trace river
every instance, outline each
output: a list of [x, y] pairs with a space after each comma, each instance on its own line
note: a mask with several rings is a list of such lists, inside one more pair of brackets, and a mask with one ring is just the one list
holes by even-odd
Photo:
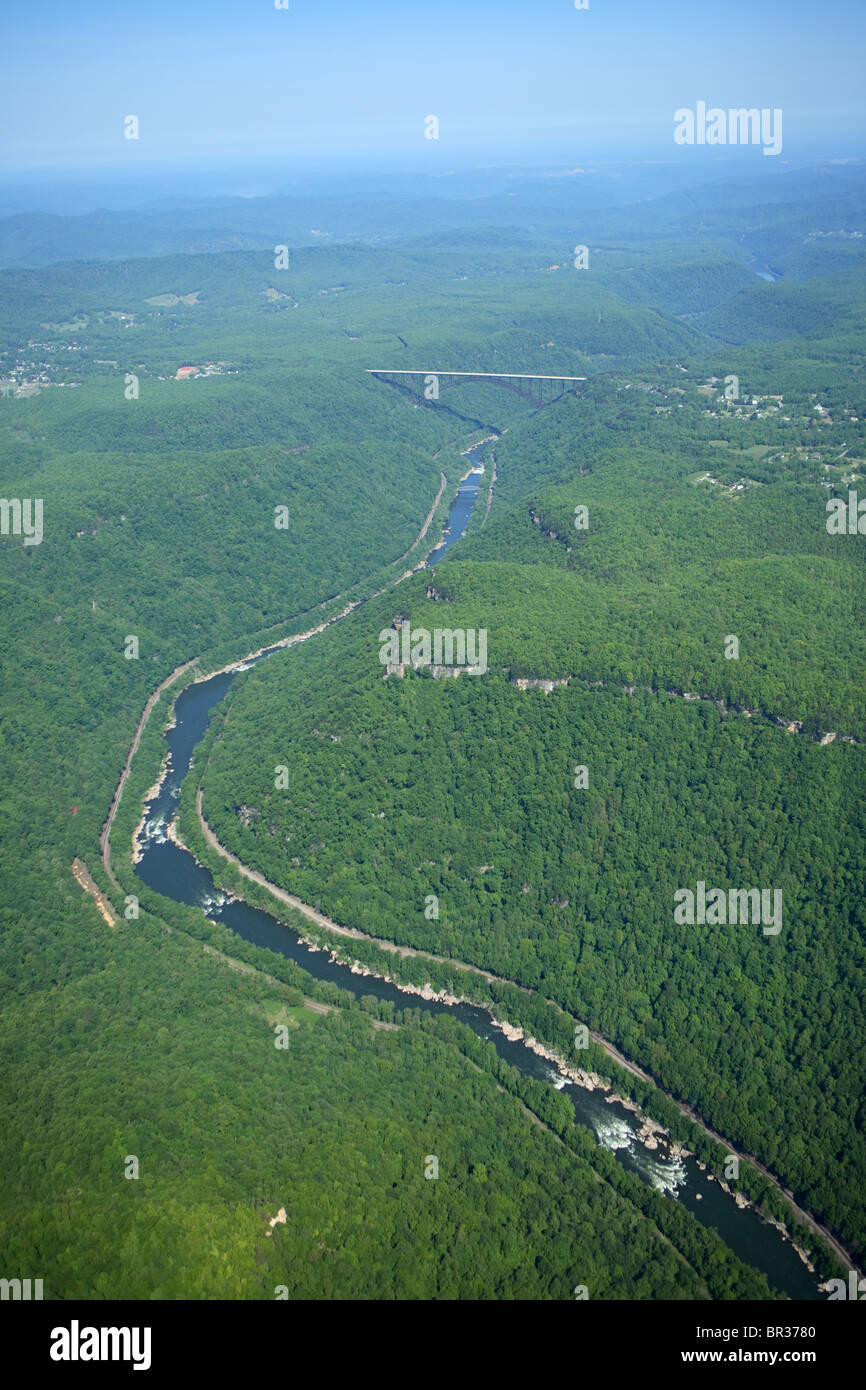
[[[641, 1124], [619, 1102], [607, 1103], [604, 1092], [587, 1090], [562, 1077], [555, 1066], [518, 1041], [508, 1041], [484, 1010], [463, 1004], [451, 1006], [402, 992], [394, 985], [371, 976], [355, 976], [347, 966], [330, 961], [327, 952], [310, 950], [294, 932], [267, 913], [230, 897], [216, 887], [210, 873], [167, 837], [166, 830], [176, 812], [180, 786], [189, 768], [194, 750], [205, 734], [212, 708], [223, 700], [232, 683], [252, 662], [188, 687], [175, 701], [175, 724], [165, 735], [171, 761], [158, 795], [147, 805], [137, 874], [151, 889], [169, 898], [203, 909], [208, 917], [237, 932], [243, 939], [292, 959], [315, 978], [332, 981], [357, 996], [370, 995], [392, 1002], [397, 1009], [409, 1007], [433, 1013], [451, 1013], [496, 1047], [500, 1056], [523, 1073], [561, 1089], [573, 1104], [577, 1121], [593, 1129], [599, 1144], [614, 1152], [619, 1161], [672, 1200], [681, 1201], [703, 1224], [714, 1227], [734, 1252], [767, 1275], [770, 1284], [793, 1299], [819, 1299], [818, 1276], [810, 1274], [791, 1244], [751, 1209], [742, 1209], [690, 1158], [671, 1158], [664, 1143], [653, 1152], [636, 1138]], [[465, 532], [478, 496], [482, 476], [471, 472], [461, 485], [451, 508], [445, 540], [428, 556], [427, 567], [437, 564]], [[469, 464], [476, 467], [490, 444], [487, 440], [465, 455]], [[266, 660], [277, 648], [262, 653], [256, 660]]]

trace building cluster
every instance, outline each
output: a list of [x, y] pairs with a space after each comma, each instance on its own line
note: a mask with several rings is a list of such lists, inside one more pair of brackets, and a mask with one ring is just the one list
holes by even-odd
[[[52, 385], [74, 387], [82, 384], [77, 381], [58, 381], [53, 378], [56, 368], [52, 361], [38, 361], [32, 358], [20, 358], [5, 370], [0, 378], [0, 396], [22, 398], [34, 395]], [[52, 352], [58, 350], [54, 344], [28, 343], [28, 348]], [[76, 351], [83, 350], [80, 344], [60, 345]]]
[[192, 365], [186, 364], [179, 367], [174, 374], [173, 378], [158, 376], [159, 380], [173, 379], [178, 380], [187, 380], [193, 378], [237, 373], [237, 369], [230, 369], [225, 362], [210, 362], [199, 365]]

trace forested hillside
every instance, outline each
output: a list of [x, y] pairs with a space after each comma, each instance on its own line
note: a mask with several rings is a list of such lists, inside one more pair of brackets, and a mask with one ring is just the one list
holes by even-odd
[[[94, 922], [78, 923], [73, 899], [58, 939], [34, 923], [29, 960], [17, 980], [7, 979], [5, 1075], [21, 1080], [14, 1122], [5, 1125], [4, 1148], [23, 1162], [5, 1171], [2, 1236], [8, 1266], [41, 1270], [47, 1299], [570, 1298], [582, 1284], [593, 1298], [768, 1296], [767, 1283], [727, 1253], [718, 1238], [687, 1222], [679, 1242], [698, 1270], [661, 1237], [652, 1216], [660, 1199], [633, 1193], [612, 1159], [597, 1178], [595, 1150], [567, 1149], [554, 1134], [531, 1123], [519, 1100], [463, 1056], [452, 1035], [433, 1036], [408, 1013], [396, 1031], [383, 1031], [348, 995], [324, 1006], [327, 1016], [304, 1007], [301, 989], [269, 977], [242, 976], [202, 952], [199, 942], [144, 924], [115, 936]], [[531, 1100], [560, 1128], [562, 1113], [543, 1094]], [[53, 1011], [53, 1041], [48, 1065], [42, 1038], [46, 1008]], [[44, 977], [39, 963], [50, 953], [59, 981]], [[288, 1047], [274, 1048], [276, 1025], [288, 1028]], [[131, 1154], [140, 1163], [137, 1181], [124, 1181]], [[283, 1207], [289, 1219], [269, 1228]]]
[[[827, 532], [827, 500], [860, 483], [864, 456], [862, 386], [828, 354], [810, 392], [788, 373], [791, 343], [763, 361], [760, 387], [750, 358], [729, 354], [727, 368], [744, 379], [735, 402], [707, 363], [599, 380], [512, 428], [493, 448], [498, 474], [492, 514], [438, 570], [368, 604], [308, 648], [276, 659], [238, 685], [202, 779], [205, 816], [223, 844], [249, 865], [343, 924], [485, 968], [548, 996], [611, 1040], [730, 1139], [772, 1167], [802, 1201], [862, 1251], [866, 1237], [862, 1089], [855, 1047], [864, 1030], [863, 804], [866, 658], [862, 626], [863, 550], [860, 536]], [[438, 680], [425, 668], [384, 676], [380, 633], [408, 621], [415, 634], [442, 629], [487, 631], [487, 671]], [[755, 922], [684, 926], [674, 918], [675, 893], [700, 881], [709, 887], [779, 890], [784, 907], [777, 931]], [[289, 787], [275, 787], [274, 768], [289, 765]], [[433, 893], [439, 917], [424, 913]]]

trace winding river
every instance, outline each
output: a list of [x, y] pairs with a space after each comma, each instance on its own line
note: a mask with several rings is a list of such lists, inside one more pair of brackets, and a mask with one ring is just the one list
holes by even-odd
[[[451, 1005], [402, 992], [395, 985], [372, 976], [358, 976], [320, 950], [307, 947], [294, 931], [263, 911], [228, 896], [216, 887], [209, 872], [166, 836], [167, 828], [176, 813], [179, 790], [195, 749], [207, 730], [211, 709], [221, 701], [241, 671], [249, 669], [251, 661], [184, 689], [175, 704], [175, 725], [165, 733], [170, 759], [166, 776], [156, 797], [146, 806], [137, 874], [151, 889], [167, 897], [203, 909], [209, 917], [234, 930], [246, 940], [292, 959], [312, 976], [336, 983], [356, 996], [374, 995], [399, 1009], [410, 1007], [433, 1013], [451, 1012], [483, 1039], [493, 1043], [501, 1057], [524, 1074], [563, 1090], [574, 1106], [576, 1120], [592, 1128], [599, 1144], [614, 1152], [619, 1161], [672, 1200], [680, 1201], [705, 1225], [714, 1227], [734, 1253], [766, 1274], [771, 1285], [795, 1300], [819, 1299], [818, 1276], [810, 1273], [788, 1240], [750, 1208], [739, 1209], [732, 1198], [690, 1158], [672, 1157], [664, 1141], [653, 1151], [638, 1140], [640, 1121], [617, 1101], [607, 1102], [604, 1091], [583, 1089], [560, 1075], [556, 1067], [519, 1041], [509, 1041], [483, 1009], [464, 1004]], [[444, 540], [427, 558], [428, 567], [439, 562], [465, 531], [477, 499], [482, 476], [473, 472], [463, 481], [453, 503]], [[469, 465], [476, 466], [490, 445], [487, 440], [466, 454]], [[272, 648], [254, 659], [265, 660], [278, 648]]]

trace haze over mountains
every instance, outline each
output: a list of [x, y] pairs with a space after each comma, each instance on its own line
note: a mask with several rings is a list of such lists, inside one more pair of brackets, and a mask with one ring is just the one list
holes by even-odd
[[[744, 176], [740, 166], [720, 163], [710, 180], [703, 166], [638, 165], [590, 166], [580, 174], [568, 169], [484, 171], [433, 177], [423, 175], [354, 177], [347, 188], [339, 179], [322, 179], [254, 198], [153, 196], [141, 189], [126, 195], [136, 206], [89, 208], [85, 211], [17, 211], [0, 218], [0, 267], [28, 267], [66, 260], [101, 259], [268, 248], [286, 240], [294, 246], [350, 241], [380, 244], [464, 229], [519, 229], [569, 242], [627, 237], [630, 243], [670, 236], [729, 241], [754, 258], [791, 257], [811, 231], [859, 225], [864, 214], [863, 163], [822, 161], [771, 173], [764, 161]], [[821, 207], [820, 227], [814, 226], [816, 208]]]

